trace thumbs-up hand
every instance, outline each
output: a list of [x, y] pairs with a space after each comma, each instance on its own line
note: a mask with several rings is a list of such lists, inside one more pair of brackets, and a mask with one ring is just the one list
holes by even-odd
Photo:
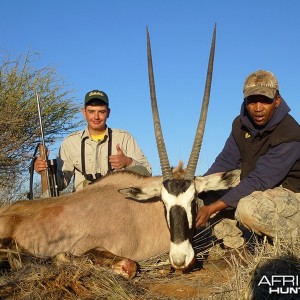
[[132, 158], [129, 157], [125, 155], [121, 148], [119, 144], [117, 144], [116, 147], [117, 152], [116, 155], [112, 155], [109, 157], [109, 161], [111, 164], [113, 169], [119, 169], [124, 168], [126, 167], [132, 163]]

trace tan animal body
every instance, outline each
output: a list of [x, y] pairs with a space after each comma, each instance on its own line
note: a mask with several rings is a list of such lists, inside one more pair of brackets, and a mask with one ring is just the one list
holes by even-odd
[[[117, 172], [106, 176], [81, 191], [56, 198], [50, 198], [31, 201], [20, 201], [0, 209], [0, 249], [17, 248], [22, 252], [39, 257], [51, 257], [61, 253], [71, 253], [75, 255], [81, 255], [86, 254], [94, 250], [107, 252], [136, 261], [143, 260], [167, 252], [170, 247], [170, 232], [166, 221], [165, 208], [159, 196], [163, 181], [161, 176], [153, 177], [144, 177], [135, 173], [125, 172]], [[235, 183], [239, 176], [239, 172], [234, 171], [227, 173], [221, 173], [208, 176], [195, 178], [195, 185], [197, 190], [204, 191], [228, 188]], [[137, 198], [148, 198], [148, 202], [141, 202], [128, 199], [119, 192], [127, 194], [128, 186], [139, 190]]]
[[0, 209], [0, 248], [6, 248], [13, 240], [22, 251], [38, 256], [52, 256], [62, 252], [69, 252], [75, 255], [81, 255], [95, 248], [102, 248], [117, 255], [127, 257], [137, 261], [168, 250], [170, 236], [165, 219], [163, 204], [159, 201], [147, 203], [141, 203], [127, 199], [117, 190], [134, 185], [142, 187], [157, 183], [162, 181], [161, 177], [143, 177], [134, 173], [122, 172], [117, 172], [108, 176], [78, 192], [56, 198], [52, 198], [30, 201], [21, 201], [4, 208]]

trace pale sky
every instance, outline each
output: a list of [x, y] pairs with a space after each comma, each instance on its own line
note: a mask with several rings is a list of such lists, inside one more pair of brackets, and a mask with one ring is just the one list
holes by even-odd
[[[281, 94], [292, 110], [292, 115], [300, 122], [300, 100], [298, 94], [300, 83], [300, 33], [300, 0], [254, 0], [250, 1], [236, 0], [150, 0], [87, 0], [83, 1], [65, 0], [1, 0], [0, 24], [1, 28], [0, 43], [0, 56], [10, 53], [13, 58], [26, 54], [29, 49], [40, 54], [40, 59], [35, 62], [36, 67], [53, 66], [69, 87], [74, 90], [73, 96], [81, 104], [86, 92], [93, 89], [101, 89], [109, 95], [112, 110], [108, 125], [113, 128], [122, 128], [129, 131], [136, 139], [152, 166], [154, 175], [161, 174], [153, 130], [147, 69], [146, 46], [146, 25], [150, 31], [157, 98], [164, 135], [171, 165], [177, 165], [179, 160], [188, 161], [198, 120], [204, 88], [209, 53], [214, 24], [217, 23], [217, 36], [214, 71], [206, 130], [196, 174], [204, 174], [222, 148], [230, 132], [232, 120], [238, 114], [243, 100], [242, 93], [244, 79], [250, 73], [259, 69], [270, 70], [278, 77]], [[58, 143], [51, 150], [50, 159], [57, 153]]]

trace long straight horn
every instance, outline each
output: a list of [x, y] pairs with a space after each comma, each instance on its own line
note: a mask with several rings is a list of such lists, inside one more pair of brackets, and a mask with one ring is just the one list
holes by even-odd
[[195, 137], [193, 146], [187, 167], [185, 177], [185, 179], [189, 180], [193, 180], [195, 173], [202, 143], [204, 132], [207, 114], [210, 95], [211, 84], [212, 80], [213, 67], [215, 47], [216, 33], [216, 26], [215, 24], [213, 35], [207, 72], [206, 82], [201, 112]]
[[160, 163], [162, 172], [163, 180], [172, 179], [172, 174], [167, 154], [163, 136], [160, 121], [157, 104], [156, 97], [154, 78], [152, 59], [150, 40], [149, 32], [147, 27], [147, 47], [148, 69], [149, 79], [152, 113], [153, 121], [157, 147], [160, 160]]

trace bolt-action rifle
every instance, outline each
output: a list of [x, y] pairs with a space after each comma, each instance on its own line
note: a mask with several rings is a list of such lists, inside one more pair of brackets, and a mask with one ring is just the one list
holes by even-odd
[[44, 134], [40, 104], [39, 96], [36, 92], [37, 108], [38, 108], [39, 122], [41, 134], [41, 143], [36, 147], [35, 151], [30, 167], [30, 190], [28, 194], [28, 199], [33, 199], [33, 192], [32, 190], [33, 182], [34, 162], [36, 158], [36, 153], [38, 148], [41, 158], [47, 162], [48, 166], [46, 170], [41, 172], [41, 176], [42, 196], [45, 197], [55, 197], [59, 196], [59, 193], [57, 179], [57, 160], [55, 159], [48, 160], [47, 149], [45, 143]]

